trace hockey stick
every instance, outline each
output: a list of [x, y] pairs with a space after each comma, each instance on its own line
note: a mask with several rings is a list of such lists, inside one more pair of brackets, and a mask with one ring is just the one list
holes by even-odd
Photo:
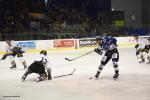
[[[137, 55], [136, 53], [136, 55], [137, 59], [139, 59], [138, 55], [140, 54]], [[136, 52], [138, 51], [136, 47]]]
[[74, 71], [70, 72], [72, 73], [61, 75], [53, 77], [56, 78], [67, 76], [73, 75], [76, 70], [76, 68], [72, 70]]
[[86, 53], [78, 57], [72, 59], [66, 58], [65, 59], [65, 60], [72, 61], [82, 57], [89, 54], [93, 52], [94, 50], [91, 51]]

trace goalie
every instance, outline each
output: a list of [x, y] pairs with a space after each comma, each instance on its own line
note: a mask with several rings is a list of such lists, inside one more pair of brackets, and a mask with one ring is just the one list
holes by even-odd
[[24, 74], [22, 78], [22, 81], [25, 81], [26, 77], [30, 74], [32, 73], [36, 73], [40, 75], [39, 76], [36, 81], [39, 82], [40, 81], [47, 80], [45, 79], [51, 80], [52, 79], [51, 74], [51, 69], [49, 68], [48, 67], [49, 62], [47, 58], [47, 51], [43, 50], [40, 52], [40, 55], [38, 55], [33, 63], [29, 66], [27, 70]]
[[149, 62], [150, 64], [150, 51], [149, 53], [150, 47], [150, 41], [144, 38], [137, 36], [139, 35], [134, 35], [134, 39], [136, 40], [137, 44], [135, 46], [136, 50], [136, 54], [139, 58], [139, 63], [144, 63], [145, 61], [146, 59], [148, 64]]
[[12, 69], [13, 69], [17, 67], [16, 64], [15, 59], [16, 55], [22, 63], [25, 69], [26, 68], [27, 68], [26, 62], [23, 58], [23, 56], [24, 50], [23, 52], [20, 46], [16, 46], [18, 45], [13, 41], [7, 40], [6, 43], [5, 50], [6, 48], [6, 53], [7, 54], [3, 55], [2, 60], [5, 60], [8, 56], [11, 63], [12, 67], [9, 68]]

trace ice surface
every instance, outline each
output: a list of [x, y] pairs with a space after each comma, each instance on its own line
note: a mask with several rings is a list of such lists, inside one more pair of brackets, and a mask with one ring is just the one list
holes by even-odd
[[[21, 78], [25, 71], [21, 63], [16, 59], [18, 68], [15, 70], [9, 70], [10, 64], [8, 59], [4, 61], [0, 61], [0, 100], [150, 100], [150, 65], [144, 64], [139, 64], [137, 61], [134, 48], [119, 48], [120, 56], [119, 66], [120, 72], [120, 76], [118, 80], [113, 79], [114, 70], [111, 61], [106, 65], [100, 76], [99, 80], [89, 80], [90, 77], [95, 75], [101, 59], [101, 56], [95, 53], [92, 53], [79, 59], [75, 60], [71, 62], [65, 60], [64, 57], [73, 58], [79, 56], [91, 50], [91, 49], [76, 50], [68, 51], [55, 52], [53, 51], [48, 53], [48, 56], [52, 70], [53, 77], [55, 76], [69, 73], [75, 68], [77, 69], [74, 75], [60, 78], [53, 79], [52, 81], [45, 81], [37, 83], [35, 82], [36, 74], [32, 74], [28, 76], [25, 82], [21, 82]], [[24, 55], [28, 65], [33, 62], [34, 58], [37, 53], [30, 53]], [[18, 97], [12, 97], [16, 95]]]

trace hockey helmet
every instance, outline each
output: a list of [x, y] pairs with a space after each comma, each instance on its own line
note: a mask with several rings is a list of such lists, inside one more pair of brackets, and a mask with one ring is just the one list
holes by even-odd
[[139, 36], [136, 34], [134, 34], [134, 39], [137, 40], [138, 40]]
[[101, 41], [102, 39], [103, 38], [99, 36], [97, 37], [96, 37], [95, 41]]
[[9, 45], [11, 45], [11, 40], [6, 40], [6, 43]]
[[138, 34], [134, 34], [134, 37], [139, 37]]
[[40, 54], [42, 54], [46, 56], [47, 55], [47, 51], [46, 50], [42, 50], [41, 52], [40, 50]]

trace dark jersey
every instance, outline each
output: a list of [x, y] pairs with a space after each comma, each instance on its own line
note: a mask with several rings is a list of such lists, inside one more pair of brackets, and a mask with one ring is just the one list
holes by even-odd
[[117, 48], [117, 40], [115, 38], [111, 37], [104, 37], [102, 38], [102, 42], [103, 43], [99, 44], [99, 48], [100, 48], [105, 51], [113, 50], [113, 49]]

